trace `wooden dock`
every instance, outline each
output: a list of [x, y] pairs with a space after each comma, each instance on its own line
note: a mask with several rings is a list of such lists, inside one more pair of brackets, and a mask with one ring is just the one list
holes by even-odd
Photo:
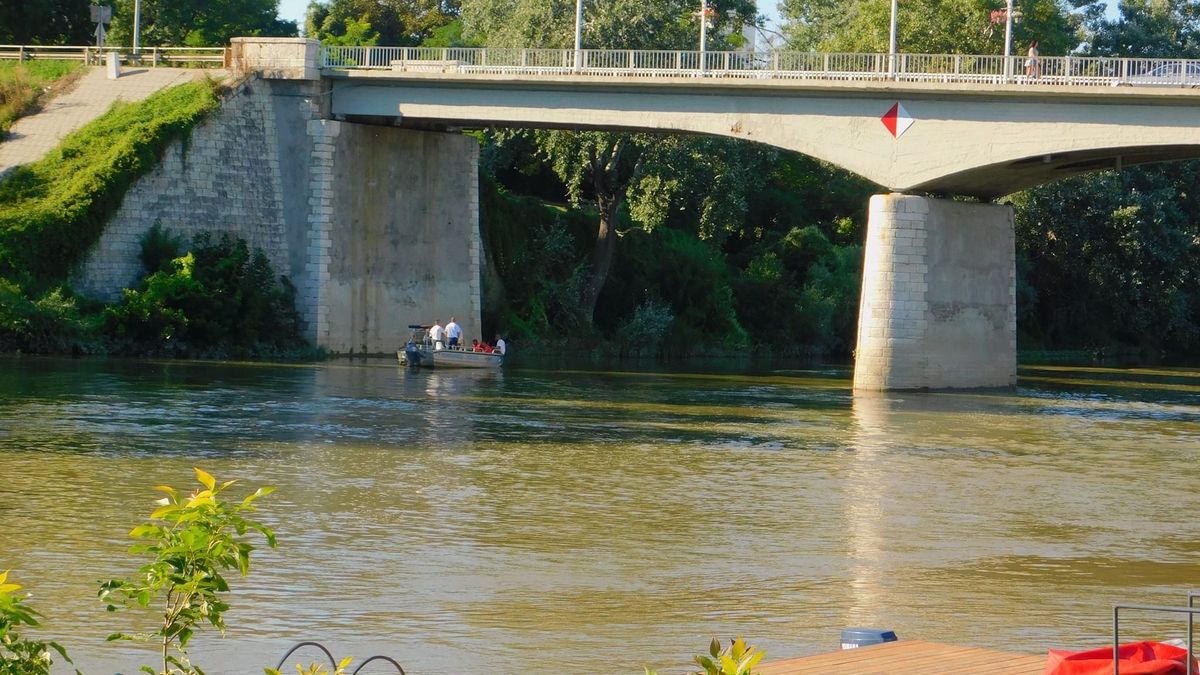
[[755, 672], [764, 675], [1043, 675], [1046, 657], [913, 640], [904, 640], [854, 649], [761, 664]]

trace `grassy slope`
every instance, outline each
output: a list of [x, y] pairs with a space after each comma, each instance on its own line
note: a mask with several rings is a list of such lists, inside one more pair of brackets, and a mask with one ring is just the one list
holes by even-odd
[[18, 118], [33, 111], [59, 80], [77, 72], [81, 64], [79, 61], [66, 61], [48, 60], [23, 62], [8, 61], [0, 62], [0, 134], [6, 133], [13, 122]]
[[165, 147], [219, 106], [218, 85], [211, 80], [181, 85], [155, 93], [143, 101], [130, 104], [117, 102], [107, 113], [65, 138], [59, 146], [38, 162], [15, 169], [0, 184], [0, 275], [32, 290], [60, 283], [98, 238], [108, 218], [115, 212], [131, 182], [157, 164]]

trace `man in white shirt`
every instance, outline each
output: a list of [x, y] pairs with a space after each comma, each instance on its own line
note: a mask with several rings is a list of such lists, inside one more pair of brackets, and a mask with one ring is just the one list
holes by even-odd
[[444, 349], [443, 338], [444, 330], [439, 320], [435, 320], [432, 326], [429, 330], [429, 336], [432, 342], [433, 342], [434, 350], [440, 350]]
[[461, 327], [456, 322], [454, 317], [452, 316], [449, 323], [446, 325], [445, 329], [448, 340], [449, 347], [453, 349], [457, 348], [461, 343], [460, 339], [461, 335]]
[[502, 356], [506, 354], [506, 344], [504, 340], [501, 335], [497, 334], [495, 343], [494, 347], [494, 351]]

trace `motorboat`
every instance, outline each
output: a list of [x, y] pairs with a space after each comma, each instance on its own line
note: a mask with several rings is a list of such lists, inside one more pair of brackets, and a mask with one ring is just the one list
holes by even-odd
[[503, 361], [503, 355], [496, 352], [475, 351], [459, 347], [449, 348], [440, 348], [429, 339], [427, 327], [420, 325], [409, 325], [410, 337], [404, 348], [396, 352], [400, 364], [412, 367], [494, 369], [500, 367]]

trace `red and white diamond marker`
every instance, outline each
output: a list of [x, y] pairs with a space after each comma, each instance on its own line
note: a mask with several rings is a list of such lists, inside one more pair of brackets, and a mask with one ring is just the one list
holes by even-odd
[[890, 133], [897, 139], [906, 132], [915, 121], [898, 101], [881, 118], [881, 120]]

